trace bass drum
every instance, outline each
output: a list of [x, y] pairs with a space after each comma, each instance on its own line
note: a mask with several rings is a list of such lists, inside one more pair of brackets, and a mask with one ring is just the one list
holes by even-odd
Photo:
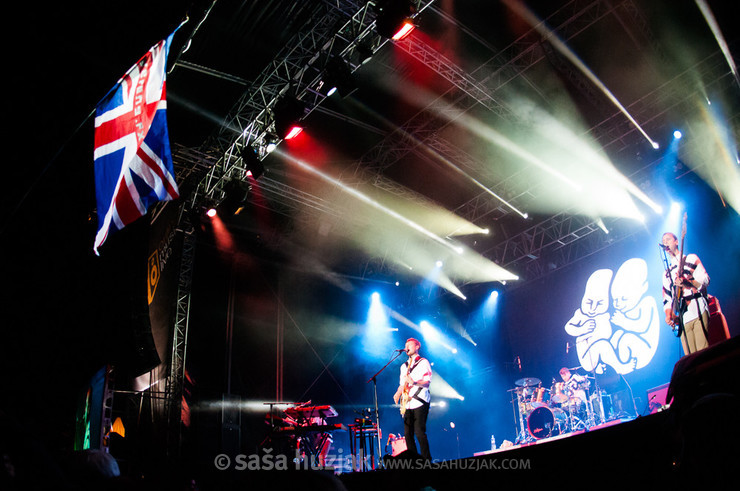
[[527, 419], [527, 428], [529, 433], [533, 438], [538, 439], [546, 438], [552, 436], [558, 435], [559, 431], [555, 416], [552, 410], [547, 407], [538, 407], [531, 412]]

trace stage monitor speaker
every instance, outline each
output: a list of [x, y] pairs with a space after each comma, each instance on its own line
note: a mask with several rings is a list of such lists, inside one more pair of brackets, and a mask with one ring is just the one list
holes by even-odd
[[740, 338], [735, 337], [730, 339], [683, 357], [675, 364], [666, 396], [666, 401], [680, 413], [690, 408], [694, 402], [707, 395], [722, 393], [740, 395], [740, 378], [735, 375], [740, 372]]
[[391, 447], [391, 454], [394, 458], [399, 455], [403, 452], [407, 450], [407, 446], [405, 438], [401, 435], [395, 435], [391, 434], [389, 437], [389, 443]]

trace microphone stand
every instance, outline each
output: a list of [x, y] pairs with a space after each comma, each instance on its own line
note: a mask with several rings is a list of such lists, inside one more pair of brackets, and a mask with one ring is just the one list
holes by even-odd
[[639, 417], [639, 415], [638, 411], [633, 392], [631, 386], [628, 382], [624, 376], [624, 375], [620, 374], [621, 379], [623, 380], [629, 391], [630, 397], [632, 401], [632, 405], [635, 412], [635, 418]]
[[383, 467], [381, 439], [381, 433], [379, 419], [379, 409], [377, 387], [377, 376], [382, 372], [403, 353], [406, 351], [400, 350], [396, 354], [391, 360], [369, 379], [366, 383], [373, 382], [375, 416], [377, 433], [377, 441], [378, 453], [379, 467]]
[[671, 285], [672, 289], [674, 285], [672, 276], [670, 274], [670, 270], [671, 266], [667, 256], [667, 252], [666, 248], [659, 244], [659, 248], [661, 252], [661, 256], [665, 270], [671, 283]]
[[[520, 392], [519, 394], [518, 389], [511, 389], [512, 395], [512, 400], [511, 400], [514, 413], [515, 425], [518, 429], [516, 442], [517, 444], [524, 443], [527, 439], [527, 435], [525, 431], [524, 417], [522, 413], [521, 406], [522, 406]], [[516, 400], [514, 400], [514, 396], [513, 392], [516, 392]], [[518, 420], [518, 428], [517, 425], [517, 418]]]

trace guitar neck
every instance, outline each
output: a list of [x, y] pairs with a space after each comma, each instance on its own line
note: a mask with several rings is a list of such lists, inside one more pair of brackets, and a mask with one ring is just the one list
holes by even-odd
[[673, 315], [677, 318], [679, 318], [681, 314], [681, 310], [683, 286], [682, 286], [685, 262], [684, 247], [686, 232], [687, 213], [684, 213], [681, 235], [680, 245], [678, 253], [678, 260], [672, 302], [672, 309]]

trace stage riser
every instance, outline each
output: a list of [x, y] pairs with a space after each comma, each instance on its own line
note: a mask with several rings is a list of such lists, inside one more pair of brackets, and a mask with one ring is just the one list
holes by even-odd
[[[358, 473], [341, 476], [341, 480], [349, 490], [383, 489], [411, 478], [415, 484], [414, 490], [428, 485], [436, 490], [449, 489], [459, 489], [463, 483], [494, 482], [498, 484], [526, 484], [528, 490], [532, 486], [551, 486], [564, 479], [597, 479], [600, 483], [607, 475], [638, 478], [641, 485], [665, 485], [665, 479], [673, 480], [675, 473], [672, 466], [674, 449], [669, 431], [669, 417], [667, 413], [658, 413], [637, 420], [562, 438], [455, 461], [424, 463], [420, 461], [412, 460], [418, 467], [414, 470], [385, 470], [368, 473]], [[403, 466], [400, 462], [392, 466]]]
[[[513, 489], [554, 488], [598, 489], [611, 487], [610, 482], [631, 489], [647, 489], [653, 486], [662, 489], [696, 489], [737, 481], [740, 470], [736, 467], [740, 461], [740, 427], [736, 415], [740, 405], [740, 339], [733, 338], [703, 351], [683, 358], [676, 364], [668, 393], [671, 408], [630, 421], [577, 434], [560, 437], [457, 461], [424, 463], [419, 460], [415, 470], [387, 470], [341, 475], [340, 479], [349, 491], [389, 489], [403, 482], [413, 482], [413, 490], [428, 486], [436, 490], [484, 489], [512, 485]], [[395, 459], [414, 459], [402, 454]]]

